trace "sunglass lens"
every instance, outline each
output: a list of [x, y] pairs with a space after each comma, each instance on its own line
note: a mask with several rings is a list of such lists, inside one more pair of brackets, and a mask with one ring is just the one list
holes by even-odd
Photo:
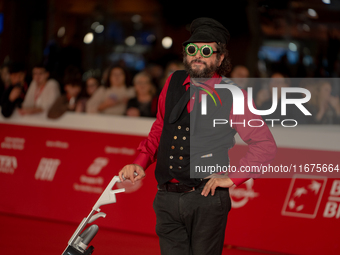
[[207, 46], [202, 49], [202, 53], [204, 57], [209, 57], [210, 56], [212, 52], [210, 48]]
[[187, 47], [187, 52], [190, 54], [195, 54], [196, 52], [196, 47], [192, 45], [191, 45]]

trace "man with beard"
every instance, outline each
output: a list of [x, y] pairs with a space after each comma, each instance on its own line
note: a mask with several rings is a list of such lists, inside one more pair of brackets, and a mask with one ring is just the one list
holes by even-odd
[[[190, 140], [200, 135], [203, 130], [199, 125], [193, 125], [190, 117], [201, 101], [199, 95], [206, 93], [211, 94], [215, 83], [208, 81], [213, 79], [223, 82], [222, 78], [230, 71], [230, 63], [226, 46], [229, 40], [229, 32], [222, 24], [211, 18], [198, 18], [191, 23], [191, 37], [183, 45], [185, 71], [176, 71], [167, 80], [159, 98], [157, 118], [152, 127], [147, 139], [143, 140], [138, 148], [139, 154], [133, 164], [127, 165], [119, 172], [120, 181], [129, 180], [134, 183], [145, 176], [144, 169], [157, 160], [155, 174], [158, 185], [158, 191], [153, 204], [157, 219], [156, 226], [156, 232], [159, 237], [160, 246], [162, 255], [172, 254], [179, 255], [221, 254], [223, 248], [225, 231], [228, 213], [231, 208], [231, 204], [228, 188], [234, 185], [239, 185], [248, 179], [251, 175], [235, 176], [220, 174], [213, 174], [203, 178], [190, 178], [191, 150]], [[268, 164], [273, 160], [276, 152], [276, 145], [268, 127], [264, 125], [255, 129], [240, 125], [233, 126], [225, 125], [224, 131], [212, 135], [208, 139], [218, 141], [214, 152], [200, 158], [212, 158], [213, 154], [222, 152], [222, 157], [229, 163], [228, 151], [234, 144], [234, 136], [237, 131], [240, 136], [249, 146], [249, 152], [240, 160], [240, 165], [245, 166]], [[244, 116], [233, 115], [232, 106], [232, 96], [223, 104], [223, 113], [236, 123], [245, 120], [262, 118], [252, 114], [246, 106]], [[206, 78], [208, 82], [199, 90], [196, 78]]]

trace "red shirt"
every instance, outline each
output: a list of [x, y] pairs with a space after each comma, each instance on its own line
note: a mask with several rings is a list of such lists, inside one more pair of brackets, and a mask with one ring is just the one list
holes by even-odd
[[[244, 115], [233, 115], [233, 111], [231, 108], [229, 119], [234, 123], [242, 123], [245, 121], [246, 125], [240, 124], [236, 124], [231, 126], [236, 130], [243, 141], [248, 144], [248, 150], [245, 156], [240, 161], [237, 170], [239, 170], [241, 166], [257, 166], [269, 164], [273, 161], [277, 150], [277, 147], [273, 137], [269, 129], [265, 123], [262, 127], [249, 127], [247, 124], [250, 119], [262, 119], [261, 117], [250, 112], [247, 106], [247, 95], [246, 91], [242, 89], [245, 98]], [[137, 149], [139, 153], [133, 163], [142, 166], [145, 170], [151, 164], [155, 162], [157, 158], [157, 152], [163, 127], [163, 122], [165, 111], [165, 101], [168, 87], [172, 74], [167, 80], [159, 97], [157, 117], [151, 128], [150, 132], [147, 138], [141, 142]], [[229, 173], [229, 177], [237, 186], [249, 179], [252, 175], [245, 173]], [[183, 84], [188, 89], [190, 85], [190, 77], [189, 74]], [[188, 112], [191, 112], [190, 104], [192, 108], [194, 100], [193, 96], [188, 103], [187, 108]], [[220, 78], [222, 77], [216, 74], [212, 78]], [[216, 82], [213, 84], [207, 84], [212, 87]], [[206, 92], [200, 90], [201, 94]]]

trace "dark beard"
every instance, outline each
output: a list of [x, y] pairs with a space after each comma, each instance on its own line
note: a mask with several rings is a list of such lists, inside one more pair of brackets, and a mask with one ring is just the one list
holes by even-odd
[[[211, 78], [214, 74], [218, 68], [217, 63], [214, 63], [209, 66], [204, 62], [200, 60], [192, 60], [189, 64], [185, 55], [183, 61], [185, 68], [186, 72], [187, 71], [191, 78]], [[203, 63], [205, 66], [206, 67], [201, 70], [197, 70], [192, 68], [191, 66], [195, 61], [198, 62]]]

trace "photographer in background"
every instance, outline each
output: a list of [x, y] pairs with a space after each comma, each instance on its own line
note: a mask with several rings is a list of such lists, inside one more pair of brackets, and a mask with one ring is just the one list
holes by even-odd
[[10, 117], [16, 108], [21, 108], [22, 103], [25, 97], [27, 89], [27, 84], [25, 81], [26, 72], [24, 64], [20, 63], [13, 63], [9, 66], [10, 80], [11, 84], [4, 92], [1, 99], [1, 111], [3, 116], [7, 118]]

